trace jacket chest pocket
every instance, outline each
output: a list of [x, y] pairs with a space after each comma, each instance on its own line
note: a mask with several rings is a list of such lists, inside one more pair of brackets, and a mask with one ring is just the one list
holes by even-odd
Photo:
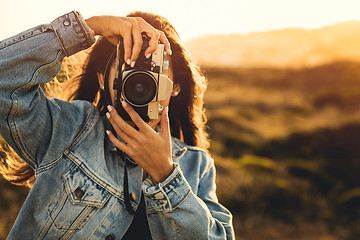
[[81, 230], [84, 226], [98, 210], [104, 206], [110, 197], [110, 195], [106, 190], [102, 188], [95, 182], [78, 168], [76, 167], [63, 175], [64, 184], [55, 195], [52, 202], [49, 206], [48, 211], [53, 224], [58, 230]]

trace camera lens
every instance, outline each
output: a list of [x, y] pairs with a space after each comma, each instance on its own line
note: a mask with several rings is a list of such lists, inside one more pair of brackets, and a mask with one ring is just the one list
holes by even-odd
[[143, 106], [149, 103], [153, 100], [156, 95], [157, 90], [155, 78], [151, 74], [144, 71], [137, 71], [132, 73], [131, 73], [124, 79], [123, 88], [123, 93], [124, 97], [128, 100], [128, 102], [136, 106]]

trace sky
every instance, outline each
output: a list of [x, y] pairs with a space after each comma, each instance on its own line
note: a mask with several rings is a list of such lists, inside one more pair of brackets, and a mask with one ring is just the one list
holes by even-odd
[[42, 0], [0, 0], [0, 40], [7, 38], [29, 28], [45, 23], [49, 23], [55, 18], [72, 10], [77, 10], [86, 18], [97, 15], [116, 15], [123, 16], [132, 11], [137, 10], [152, 12], [166, 17], [175, 27], [183, 40], [187, 41], [204, 35], [258, 32], [291, 27], [298, 27], [312, 29], [349, 20], [360, 20], [360, 0], [215, 0], [166, 0], [102, 0], [98, 1], [88, 0], [64, 0], [60, 1]]

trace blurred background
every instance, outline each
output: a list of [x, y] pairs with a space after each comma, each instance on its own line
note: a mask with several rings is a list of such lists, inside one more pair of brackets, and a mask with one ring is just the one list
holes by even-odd
[[[217, 166], [217, 191], [220, 201], [234, 214], [234, 225], [237, 239], [315, 240], [360, 239], [360, 149], [358, 145], [360, 137], [360, 27], [359, 2], [354, 0], [310, 1], [261, 0], [185, 1], [101, 1], [102, 5], [86, 1], [62, 1], [50, 5], [48, 1], [0, 1], [1, 8], [0, 21], [0, 40], [38, 24], [50, 22], [54, 18], [74, 9], [80, 11], [85, 18], [94, 15], [111, 14], [124, 15], [134, 9], [158, 13], [168, 18], [176, 27], [196, 61], [200, 64], [209, 83], [205, 106], [211, 143], [210, 150]], [[0, 178], [0, 239], [4, 239], [12, 225], [29, 189], [9, 184]]]

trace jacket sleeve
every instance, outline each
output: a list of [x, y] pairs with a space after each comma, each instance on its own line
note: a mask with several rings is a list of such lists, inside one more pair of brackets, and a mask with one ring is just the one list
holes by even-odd
[[79, 13], [73, 11], [56, 19], [50, 24], [42, 25], [28, 30], [0, 42], [0, 134], [13, 149], [31, 166], [36, 169], [43, 165], [49, 164], [58, 158], [80, 131], [91, 114], [93, 107], [89, 104], [77, 102], [69, 103], [54, 99], [47, 99], [38, 84], [46, 83], [52, 80], [60, 70], [63, 58], [91, 46], [95, 41], [93, 32], [87, 25]]
[[170, 235], [175, 233], [177, 234], [169, 239], [235, 239], [232, 221], [232, 215], [226, 208], [219, 203], [216, 195], [215, 174], [215, 167], [212, 159], [208, 156], [209, 166], [204, 173], [199, 183], [197, 194], [194, 193], [184, 176], [179, 165], [175, 163], [175, 171], [163, 182], [154, 186], [149, 181], [145, 181], [143, 187], [144, 193], [151, 205], [158, 213], [163, 214], [164, 219], [163, 224], [165, 224], [164, 229], [169, 230], [165, 233]]

